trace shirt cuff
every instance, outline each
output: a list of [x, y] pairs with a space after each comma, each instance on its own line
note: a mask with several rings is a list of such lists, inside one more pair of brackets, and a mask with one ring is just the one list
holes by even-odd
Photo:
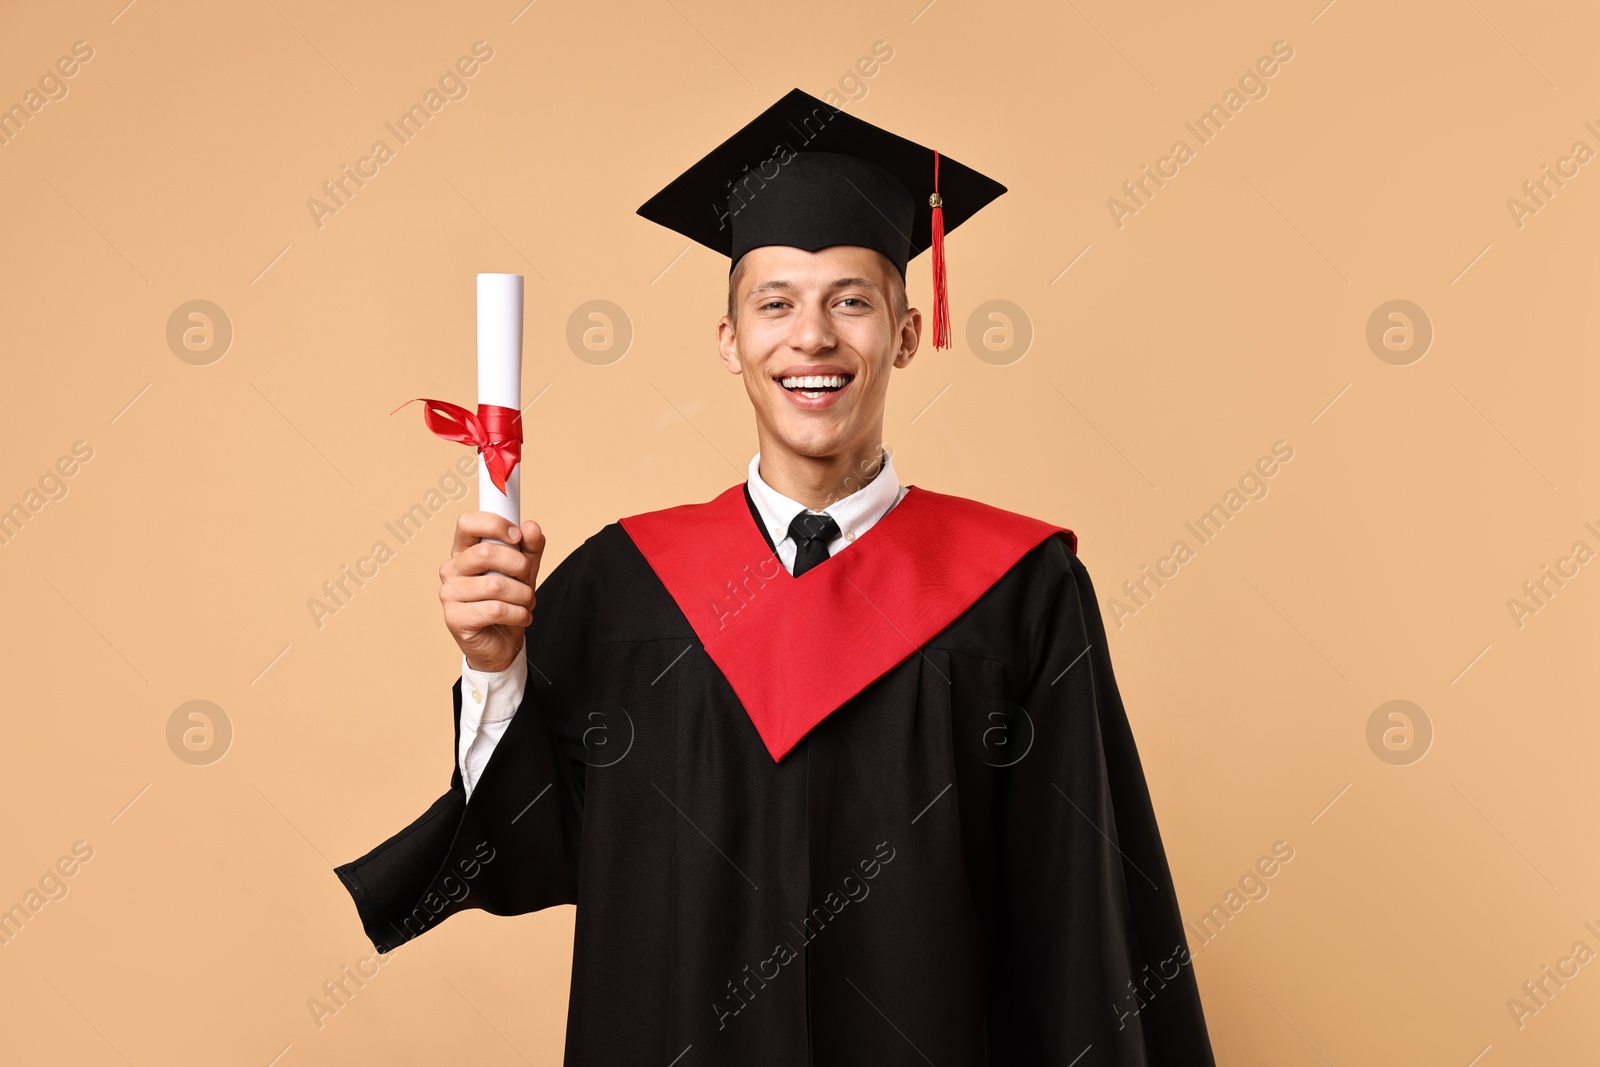
[[520, 652], [508, 669], [497, 672], [476, 671], [468, 665], [466, 655], [462, 655], [462, 711], [463, 725], [470, 721], [474, 729], [481, 723], [503, 721], [512, 717], [520, 705], [525, 691], [527, 678], [527, 661]]

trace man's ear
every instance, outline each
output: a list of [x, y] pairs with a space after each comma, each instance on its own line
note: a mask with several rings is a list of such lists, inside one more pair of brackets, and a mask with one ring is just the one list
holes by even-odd
[[896, 368], [903, 368], [909, 365], [917, 351], [920, 343], [921, 320], [920, 311], [914, 308], [908, 310], [907, 316], [901, 329], [900, 342], [893, 364]]
[[724, 314], [717, 324], [719, 355], [726, 369], [731, 373], [736, 375], [742, 373], [742, 364], [738, 355], [736, 339], [737, 331], [732, 319]]

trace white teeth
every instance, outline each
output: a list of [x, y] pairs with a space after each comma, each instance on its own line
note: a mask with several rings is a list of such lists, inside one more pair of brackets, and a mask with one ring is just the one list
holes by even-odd
[[842, 388], [848, 379], [843, 376], [814, 376], [807, 376], [787, 377], [780, 379], [780, 384], [786, 388], [816, 389], [831, 388]]

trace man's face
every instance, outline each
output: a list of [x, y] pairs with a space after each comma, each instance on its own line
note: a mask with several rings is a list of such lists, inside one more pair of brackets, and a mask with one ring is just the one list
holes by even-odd
[[[744, 270], [736, 296], [739, 310], [737, 326], [725, 315], [718, 326], [721, 359], [732, 373], [741, 374], [756, 414], [763, 449], [782, 447], [795, 454], [820, 458], [871, 450], [880, 442], [890, 367], [906, 367], [917, 350], [921, 313], [911, 309], [903, 322], [894, 318], [889, 279], [899, 277], [885, 256], [866, 247], [839, 245], [812, 252], [789, 246], [774, 245], [755, 248], [743, 256]], [[818, 377], [830, 380], [820, 389], [799, 387], [794, 378]]]

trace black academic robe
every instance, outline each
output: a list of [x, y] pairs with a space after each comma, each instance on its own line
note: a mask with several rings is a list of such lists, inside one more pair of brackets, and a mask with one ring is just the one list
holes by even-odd
[[[527, 636], [527, 694], [467, 801], [452, 747], [450, 787], [418, 820], [338, 872], [376, 949], [387, 952], [467, 907], [510, 916], [564, 903], [578, 905], [565, 1054], [568, 1065], [1055, 1065], [1214, 1065], [1171, 876], [1133, 738], [1115, 683], [1097, 599], [1070, 532], [1052, 526], [954, 601], [955, 618], [916, 643], [927, 602], [941, 602], [961, 581], [930, 568], [969, 558], [942, 541], [953, 530], [982, 545], [981, 529], [1009, 513], [916, 488], [853, 545], [796, 579], [779, 568], [747, 493], [733, 486], [709, 525], [686, 520], [709, 513], [675, 508], [656, 526], [609, 524], [544, 577]], [[725, 567], [737, 557], [704, 542], [707, 529], [767, 556], [765, 568], [729, 574], [731, 600], [699, 610], [688, 578], [658, 548], [680, 527], [699, 538], [686, 557]], [[872, 680], [817, 722], [783, 730], [739, 699], [782, 701], [769, 692], [819, 692], [851, 673]], [[797, 619], [795, 590], [821, 575], [862, 595], [824, 616]], [[786, 637], [762, 662], [731, 662], [718, 635], [732, 622]], [[898, 568], [919, 594], [903, 605], [869, 576]], [[461, 683], [452, 691], [459, 742]], [[962, 521], [927, 522], [948, 510]]]

